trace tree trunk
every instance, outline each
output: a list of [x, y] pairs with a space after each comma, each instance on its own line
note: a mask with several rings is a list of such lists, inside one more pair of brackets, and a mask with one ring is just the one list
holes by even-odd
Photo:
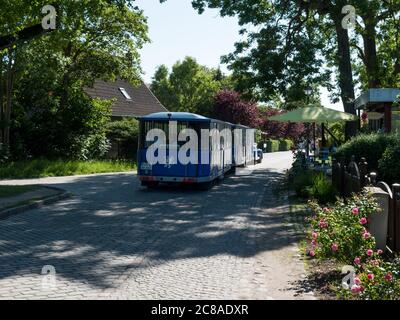
[[[332, 17], [335, 23], [337, 39], [338, 50], [337, 51], [337, 55], [339, 71], [339, 84], [341, 91], [341, 97], [344, 107], [344, 111], [352, 114], [356, 114], [355, 105], [354, 107], [355, 93], [351, 61], [350, 46], [348, 32], [348, 30], [342, 27], [342, 17], [343, 16], [340, 15]], [[345, 135], [347, 140], [353, 136], [357, 135], [357, 124], [356, 120], [351, 122], [346, 122]]]
[[3, 116], [4, 108], [4, 103], [3, 96], [4, 98], [3, 91], [4, 88], [3, 83], [3, 55], [0, 55], [0, 152], [3, 145], [3, 130], [4, 132], [3, 126], [4, 114]]
[[381, 83], [379, 76], [379, 66], [377, 54], [376, 39], [376, 28], [375, 30], [376, 23], [375, 18], [373, 14], [369, 16], [362, 16], [365, 25], [365, 29], [362, 35], [364, 44], [364, 62], [367, 74], [368, 80], [368, 88], [376, 88], [380, 87]]
[[14, 81], [15, 65], [15, 52], [13, 49], [9, 49], [8, 54], [7, 70], [6, 77], [6, 91], [5, 89], [6, 95], [5, 103], [4, 120], [4, 124], [5, 126], [4, 131], [4, 135], [3, 139], [5, 147], [9, 147], [10, 143], [10, 133], [11, 117], [13, 94]]

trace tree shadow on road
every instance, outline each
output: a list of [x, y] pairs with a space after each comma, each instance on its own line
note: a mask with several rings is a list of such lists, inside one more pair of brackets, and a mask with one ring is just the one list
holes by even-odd
[[[137, 272], [149, 266], [184, 259], [228, 255], [246, 258], [267, 250], [277, 250], [298, 241], [298, 234], [284, 223], [287, 201], [285, 195], [274, 193], [273, 189], [283, 181], [285, 174], [264, 169], [255, 171], [249, 176], [231, 176], [207, 192], [180, 188], [162, 188], [153, 190], [141, 189], [134, 175], [126, 174], [81, 177], [75, 182], [54, 185], [73, 192], [75, 197], [46, 207], [21, 214], [0, 222], [0, 279], [30, 273], [38, 274], [44, 265], [55, 265], [58, 275], [70, 280], [86, 283], [93, 287], [106, 289], [112, 287], [115, 279], [126, 271]], [[264, 191], [264, 200], [257, 203], [260, 193]]]

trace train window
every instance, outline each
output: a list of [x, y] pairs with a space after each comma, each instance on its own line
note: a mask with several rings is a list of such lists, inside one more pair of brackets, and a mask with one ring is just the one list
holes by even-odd
[[142, 126], [141, 139], [141, 144], [140, 144], [142, 148], [146, 149], [155, 142], [151, 141], [146, 141], [146, 137], [149, 131], [153, 129], [159, 129], [163, 130], [166, 136], [166, 142], [168, 145], [168, 139], [169, 129], [168, 122], [166, 121], [145, 121], [143, 125]]

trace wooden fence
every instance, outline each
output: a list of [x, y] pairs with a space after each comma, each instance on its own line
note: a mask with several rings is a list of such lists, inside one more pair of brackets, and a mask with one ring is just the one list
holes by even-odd
[[364, 187], [371, 186], [378, 187], [388, 194], [389, 200], [388, 230], [387, 237], [387, 246], [392, 250], [396, 252], [400, 252], [400, 184], [394, 184], [390, 186], [386, 183], [377, 179], [377, 174], [373, 172], [368, 173], [368, 164], [365, 158], [362, 158], [358, 164], [355, 160], [354, 155], [347, 166], [344, 159], [340, 159], [340, 161], [333, 159], [332, 170], [332, 180], [333, 184], [340, 193], [342, 197], [348, 197], [353, 193], [360, 192]]

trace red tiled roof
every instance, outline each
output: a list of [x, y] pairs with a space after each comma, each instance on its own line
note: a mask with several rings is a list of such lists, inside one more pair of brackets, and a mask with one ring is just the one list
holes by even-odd
[[[87, 87], [84, 90], [90, 97], [110, 100], [115, 98], [115, 101], [112, 107], [112, 116], [117, 117], [127, 117], [142, 116], [157, 112], [163, 112], [168, 111], [161, 103], [144, 83], [142, 83], [137, 87], [132, 86], [130, 83], [124, 80], [119, 79], [114, 82], [107, 82], [100, 80], [96, 80], [92, 88]], [[131, 98], [131, 100], [126, 99], [119, 89], [124, 88]]]

